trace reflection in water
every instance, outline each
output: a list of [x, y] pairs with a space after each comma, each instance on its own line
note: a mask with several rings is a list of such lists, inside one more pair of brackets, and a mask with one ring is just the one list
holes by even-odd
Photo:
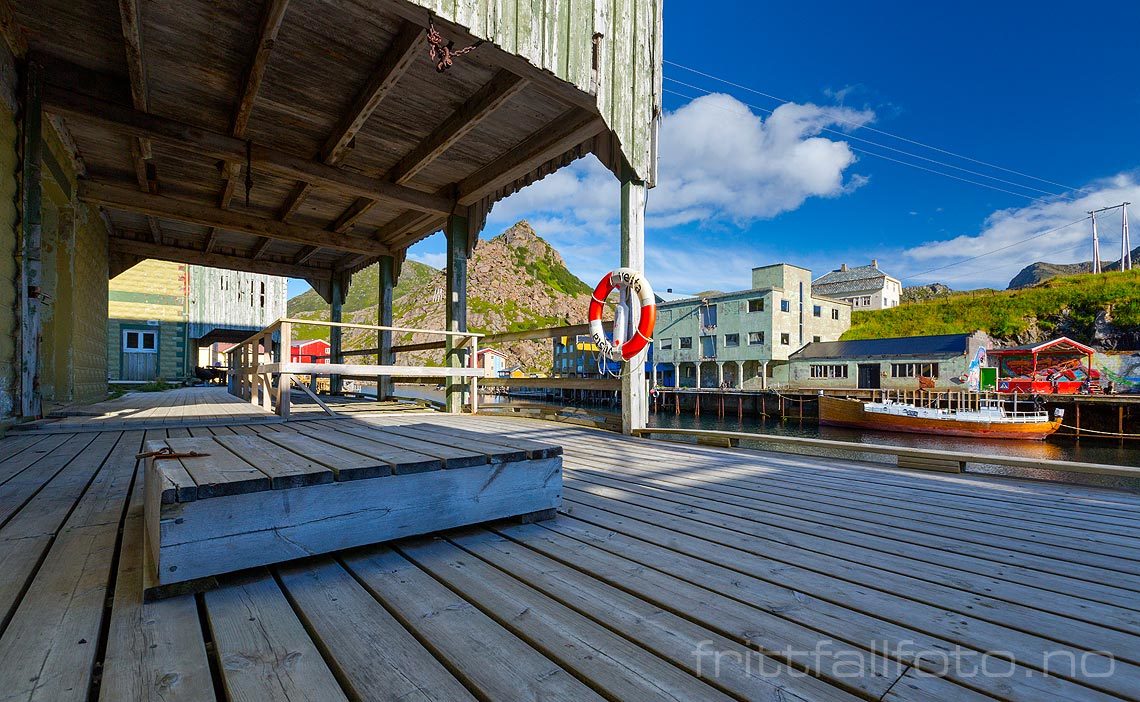
[[[850, 442], [960, 451], [978, 454], [1006, 455], [1053, 460], [1066, 460], [1113, 465], [1140, 466], [1140, 443], [1123, 444], [1111, 442], [1051, 442], [978, 439], [870, 431], [840, 427], [819, 426], [813, 421], [766, 419], [747, 417], [739, 420], [731, 413], [723, 418], [707, 415], [699, 417], [663, 411], [649, 416], [649, 426], [748, 432], [752, 433], [827, 439]], [[981, 464], [969, 464], [968, 471], [975, 472], [1117, 488], [1140, 492], [1140, 479], [1066, 473]], [[398, 384], [396, 393], [403, 397], [442, 401], [444, 393], [435, 386], [408, 385]], [[481, 403], [509, 402], [510, 398], [500, 395], [483, 395]], [[757, 448], [776, 448], [770, 444], [766, 446], [761, 437], [751, 446]], [[867, 454], [858, 457], [881, 461], [883, 457]], [[836, 452], [839, 457], [854, 458], [859, 454]], [[599, 412], [612, 411], [609, 407], [597, 407]], [[526, 399], [530, 404], [541, 401]]]

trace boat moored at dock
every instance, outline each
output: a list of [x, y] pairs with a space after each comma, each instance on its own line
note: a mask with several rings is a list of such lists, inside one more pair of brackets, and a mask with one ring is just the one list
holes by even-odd
[[821, 425], [840, 426], [873, 430], [998, 439], [1043, 440], [1059, 428], [1062, 421], [1060, 415], [1052, 417], [1045, 411], [1017, 412], [1007, 411], [999, 400], [982, 400], [975, 409], [950, 409], [923, 406], [889, 400], [878, 402], [865, 402], [856, 399], [831, 397], [820, 395], [819, 400], [819, 420]]

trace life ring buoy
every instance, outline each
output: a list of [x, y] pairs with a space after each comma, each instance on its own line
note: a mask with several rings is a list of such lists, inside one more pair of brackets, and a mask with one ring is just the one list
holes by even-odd
[[[603, 277], [593, 292], [588, 314], [590, 334], [593, 342], [605, 358], [616, 361], [621, 360], [627, 361], [637, 356], [651, 342], [656, 318], [655, 296], [650, 285], [642, 273], [629, 268], [618, 268]], [[633, 337], [620, 343], [615, 343], [607, 339], [602, 324], [602, 316], [606, 299], [614, 289], [628, 290], [640, 300], [640, 316], [637, 329]]]

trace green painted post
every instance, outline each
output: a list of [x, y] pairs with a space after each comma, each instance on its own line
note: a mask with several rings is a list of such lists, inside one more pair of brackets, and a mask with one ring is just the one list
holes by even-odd
[[[446, 330], [467, 332], [467, 274], [468, 252], [468, 222], [466, 217], [452, 215], [448, 220], [445, 232], [447, 244], [446, 301]], [[464, 403], [464, 379], [454, 376], [448, 376], [446, 384], [446, 406], [449, 413], [457, 413], [461, 411]], [[445, 365], [450, 368], [461, 368], [465, 365], [466, 349], [456, 348], [458, 339], [449, 335], [446, 339]]]
[[[330, 321], [336, 323], [342, 322], [342, 314], [345, 292], [344, 275], [339, 273], [332, 276], [331, 283]], [[343, 363], [342, 348], [342, 328], [334, 326], [330, 328], [330, 362], [336, 364]], [[330, 378], [330, 394], [339, 395], [342, 391], [342, 380], [340, 374], [333, 374]]]
[[[395, 260], [393, 256], [381, 256], [378, 262], [379, 273], [378, 326], [392, 326], [393, 318], [393, 290], [396, 283], [395, 268]], [[391, 351], [392, 343], [392, 331], [379, 331], [378, 336], [378, 364], [383, 365], [395, 365], [395, 358]], [[379, 379], [377, 400], [382, 400], [391, 398], [393, 389], [393, 384], [390, 376]]]

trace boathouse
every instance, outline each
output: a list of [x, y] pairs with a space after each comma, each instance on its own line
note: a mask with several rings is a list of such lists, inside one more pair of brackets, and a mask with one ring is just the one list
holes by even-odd
[[788, 366], [788, 385], [798, 389], [890, 389], [919, 390], [920, 377], [933, 381], [932, 389], [961, 389], [965, 387], [964, 374], [979, 348], [989, 348], [989, 337], [981, 332], [959, 334], [822, 342], [811, 343], [790, 356]]
[[[4, 48], [0, 53], [0, 166], [8, 170], [0, 220], [4, 233], [0, 272], [0, 418], [40, 417], [45, 402], [101, 399], [108, 373], [106, 281], [146, 259], [306, 279], [331, 304], [336, 322], [354, 272], [379, 261], [381, 270], [380, 321], [391, 323], [391, 290], [408, 247], [439, 230], [447, 236], [447, 330], [466, 330], [466, 263], [491, 207], [499, 200], [575, 160], [592, 154], [614, 173], [623, 208], [620, 264], [643, 268], [644, 193], [655, 181], [657, 129], [661, 114], [661, 16], [659, 0], [487, 4], [394, 0], [324, 3], [308, 0], [162, 5], [126, 0], [116, 8], [94, 0], [40, 3], [3, 1]], [[628, 430], [645, 424], [643, 372], [636, 368], [625, 383]], [[448, 367], [464, 368], [467, 348], [448, 348]], [[389, 332], [377, 341], [383, 363], [395, 353]], [[449, 384], [450, 406], [457, 410], [465, 383]], [[333, 331], [331, 356], [340, 361], [340, 335]]]

